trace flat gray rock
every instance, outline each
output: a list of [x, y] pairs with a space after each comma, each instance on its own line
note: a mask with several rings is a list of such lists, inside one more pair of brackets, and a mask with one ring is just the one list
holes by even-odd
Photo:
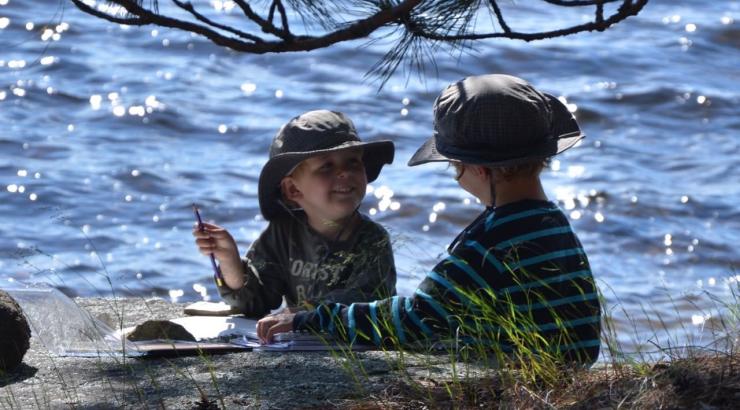
[[[46, 352], [32, 336], [30, 349], [18, 369], [0, 380], [0, 402], [13, 408], [109, 408], [113, 407], [197, 409], [203, 394], [215, 406], [230, 408], [242, 407], [259, 408], [314, 408], [342, 407], [351, 401], [376, 395], [401, 374], [397, 367], [398, 358], [395, 352], [355, 352], [349, 357], [326, 352], [241, 352], [202, 357], [198, 356], [154, 359], [118, 358], [103, 357], [93, 358], [57, 357]], [[183, 316], [183, 305], [170, 303], [159, 299], [121, 299], [79, 298], [76, 303], [116, 329], [137, 325], [148, 320], [165, 320]], [[448, 371], [449, 359], [447, 355], [410, 357], [406, 354], [403, 374], [424, 377], [432, 373], [439, 375]]]

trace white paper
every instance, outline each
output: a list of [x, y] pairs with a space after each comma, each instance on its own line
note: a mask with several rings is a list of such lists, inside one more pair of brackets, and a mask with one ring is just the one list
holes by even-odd
[[257, 340], [256, 324], [257, 320], [242, 318], [244, 317], [226, 316], [191, 316], [169, 320], [182, 326], [198, 341], [214, 339], [224, 337], [243, 337], [248, 339]]

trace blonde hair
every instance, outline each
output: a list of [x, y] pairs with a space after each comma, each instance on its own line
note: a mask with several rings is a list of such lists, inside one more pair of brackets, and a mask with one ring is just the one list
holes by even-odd
[[529, 162], [521, 164], [506, 166], [488, 167], [493, 171], [497, 172], [503, 179], [507, 181], [523, 176], [536, 176], [540, 174], [543, 169], [549, 166], [550, 162], [550, 157], [543, 160], [535, 162]]

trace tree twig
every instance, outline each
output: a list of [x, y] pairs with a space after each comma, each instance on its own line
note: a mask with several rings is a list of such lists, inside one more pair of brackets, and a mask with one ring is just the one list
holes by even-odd
[[117, 17], [107, 13], [98, 10], [88, 5], [80, 0], [71, 0], [75, 6], [82, 11], [93, 16], [109, 21], [120, 24], [136, 26], [150, 24], [150, 23], [138, 17], [134, 18], [127, 18]]
[[[611, 15], [608, 19], [603, 19], [603, 14], [600, 22], [597, 16], [596, 21], [561, 29], [532, 33], [518, 32], [514, 31], [504, 32], [479, 33], [452, 35], [443, 35], [421, 30], [416, 32], [415, 34], [432, 40], [443, 41], [478, 40], [493, 38], [504, 38], [531, 41], [564, 36], [586, 31], [602, 31], [615, 24], [631, 16], [637, 15], [649, 0], [638, 0], [634, 3], [630, 0], [623, 0], [625, 1], [615, 14]], [[549, 2], [557, 0], [555, 0], [543, 0]]]
[[593, 6], [591, 5], [602, 6], [606, 3], [611, 3], [623, 0], [571, 0], [567, 1], [563, 0], [542, 0], [548, 3], [559, 6], [568, 7], [572, 7]]
[[504, 33], [511, 33], [511, 29], [510, 28], [506, 22], [503, 16], [500, 8], [498, 5], [496, 0], [490, 0], [490, 4]]
[[274, 4], [276, 4], [276, 6], [281, 16], [281, 20], [283, 31], [287, 33], [290, 33], [289, 25], [286, 10], [280, 0], [274, 0]]
[[255, 42], [260, 42], [264, 41], [260, 38], [251, 34], [241, 31], [232, 27], [220, 24], [211, 20], [204, 16], [200, 13], [195, 10], [194, 6], [190, 2], [184, 3], [179, 0], [172, 0], [177, 6], [187, 11], [191, 14], [198, 20], [208, 25], [234, 34], [242, 38]]
[[272, 17], [269, 17], [268, 20], [262, 19], [257, 13], [253, 11], [250, 5], [243, 0], [233, 0], [240, 8], [243, 12], [246, 17], [258, 25], [264, 33], [272, 34], [279, 38], [286, 40], [292, 36], [285, 33], [281, 30], [276, 27], [272, 24]]

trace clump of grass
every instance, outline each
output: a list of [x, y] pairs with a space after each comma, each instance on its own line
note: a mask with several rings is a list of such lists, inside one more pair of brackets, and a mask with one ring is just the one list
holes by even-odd
[[221, 409], [216, 402], [209, 399], [205, 396], [201, 396], [200, 400], [194, 403], [192, 410], [219, 410]]
[[[390, 336], [383, 350], [400, 375], [381, 391], [344, 403], [348, 408], [471, 408], [476, 407], [519, 408], [557, 408], [580, 409], [603, 408], [705, 408], [734, 409], [740, 385], [740, 283], [731, 289], [729, 300], [705, 293], [713, 302], [712, 321], [707, 321], [711, 336], [701, 344], [690, 335], [683, 341], [669, 335], [666, 322], [658, 316], [650, 342], [654, 347], [654, 352], [628, 352], [619, 344], [612, 314], [619, 307], [607, 305], [602, 297], [602, 359], [592, 368], [562, 365], [562, 357], [540, 353], [548, 348], [548, 341], [533, 335], [526, 335], [516, 330], [522, 328], [522, 317], [493, 319], [522, 350], [516, 355], [505, 354], [482, 344], [448, 344], [446, 372], [440, 372], [437, 364], [428, 359], [430, 351], [413, 351]], [[490, 338], [491, 321], [461, 327], [465, 333]], [[428, 375], [420, 377], [407, 370], [418, 363], [428, 370]], [[377, 325], [392, 334], [393, 324], [381, 322]], [[657, 337], [661, 332], [669, 336], [665, 344]], [[636, 318], [625, 315], [635, 328]], [[649, 315], [644, 308], [642, 314]]]

